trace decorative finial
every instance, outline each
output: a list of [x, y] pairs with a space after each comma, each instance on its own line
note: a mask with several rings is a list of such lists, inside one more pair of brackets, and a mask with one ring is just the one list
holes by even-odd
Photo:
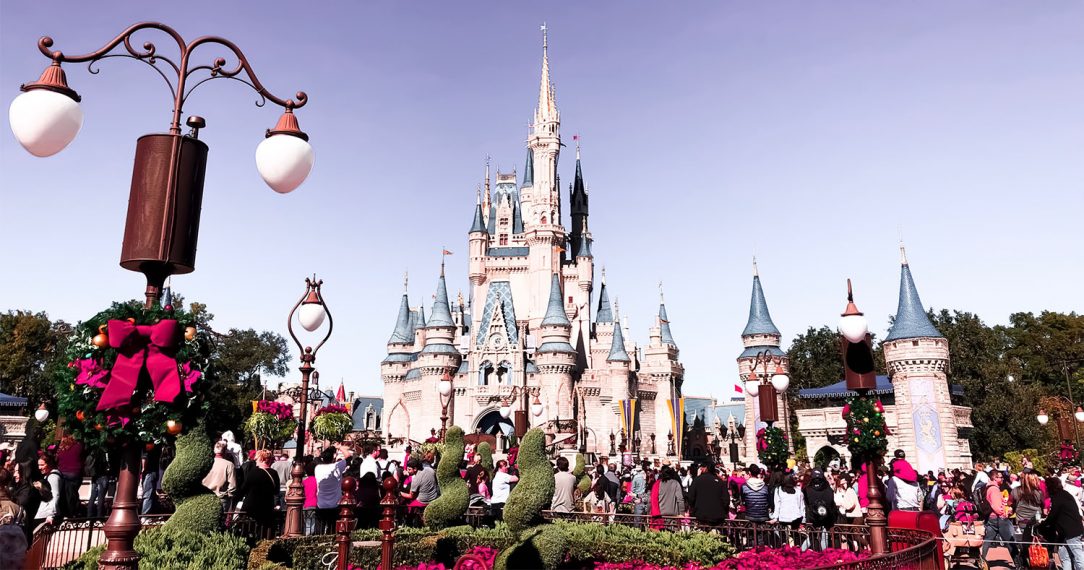
[[660, 304], [664, 304], [664, 298], [663, 281], [660, 280], [658, 283], [658, 286], [660, 298]]
[[404, 288], [404, 294], [408, 294], [408, 290], [409, 278], [408, 271], [404, 271], [404, 278], [403, 282]]
[[902, 238], [899, 243], [899, 246], [901, 258], [901, 265], [907, 266], [908, 264], [904, 243], [903, 243]]
[[543, 49], [546, 50], [548, 49], [548, 29], [545, 23], [540, 26], [540, 30], [543, 34]]
[[480, 205], [481, 203], [481, 186], [480, 184], [476, 186], [476, 205]]
[[615, 297], [614, 302], [614, 308], [615, 320], [620, 320], [619, 298]]
[[759, 277], [759, 272], [757, 262], [755, 254], [752, 259], [753, 267], [753, 276], [755, 277]]
[[605, 266], [602, 266], [601, 271], [601, 284], [605, 286], [606, 280], [606, 270]]
[[573, 139], [576, 143], [576, 160], [580, 160], [581, 142], [580, 144], [581, 136], [578, 134], [574, 134]]

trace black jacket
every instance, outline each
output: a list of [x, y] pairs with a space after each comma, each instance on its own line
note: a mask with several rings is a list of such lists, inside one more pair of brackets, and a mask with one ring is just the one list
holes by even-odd
[[1061, 491], [1050, 496], [1051, 505], [1049, 515], [1038, 526], [1042, 536], [1059, 541], [1084, 535], [1084, 524], [1074, 498], [1066, 491]]
[[838, 510], [835, 504], [834, 493], [824, 477], [813, 478], [808, 488], [803, 489], [805, 503], [806, 521], [817, 527], [829, 528], [836, 524]]
[[721, 523], [728, 518], [730, 497], [726, 484], [713, 473], [709, 472], [700, 475], [694, 479], [690, 485], [688, 496], [688, 501], [690, 505], [690, 514], [700, 522], [711, 524]]

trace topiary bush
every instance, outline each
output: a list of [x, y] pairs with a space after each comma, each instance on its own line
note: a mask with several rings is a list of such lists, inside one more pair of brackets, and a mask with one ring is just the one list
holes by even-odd
[[551, 525], [547, 525], [532, 529], [524, 535], [523, 539], [500, 553], [494, 563], [494, 570], [539, 569], [555, 569], [565, 560], [568, 547], [568, 539], [562, 527]]
[[[222, 532], [201, 533], [183, 528], [171, 528], [164, 526], [144, 531], [136, 537], [134, 549], [141, 554], [140, 567], [161, 570], [236, 570], [245, 567], [249, 549], [243, 538]], [[78, 559], [65, 566], [66, 570], [98, 570], [98, 560], [106, 545], [101, 545], [86, 552]]]
[[463, 430], [457, 426], [453, 426], [446, 430], [442, 460], [437, 464], [436, 473], [441, 495], [426, 506], [423, 512], [423, 519], [426, 525], [434, 529], [440, 529], [461, 521], [468, 508], [469, 496], [467, 484], [459, 475], [459, 462], [463, 456], [465, 447]]
[[483, 441], [478, 444], [476, 451], [480, 456], [480, 463], [487, 473], [491, 474], [494, 472], [493, 449], [489, 442]]
[[220, 499], [202, 485], [202, 480], [210, 470], [214, 460], [212, 444], [202, 426], [196, 426], [186, 434], [179, 437], [176, 443], [176, 457], [167, 468], [163, 476], [163, 488], [175, 503], [176, 511], [164, 525], [174, 529], [186, 529], [200, 533], [208, 533], [219, 529], [222, 514]]
[[541, 521], [542, 510], [548, 508], [555, 489], [555, 481], [552, 467], [545, 453], [545, 434], [540, 428], [533, 428], [526, 433], [520, 445], [517, 463], [519, 467], [519, 482], [512, 490], [504, 508], [504, 519], [512, 532], [518, 535]]
[[586, 471], [585, 459], [583, 454], [577, 454], [575, 466], [572, 473], [577, 479], [576, 489], [578, 492], [580, 497], [582, 497], [590, 490], [591, 484], [591, 477]]

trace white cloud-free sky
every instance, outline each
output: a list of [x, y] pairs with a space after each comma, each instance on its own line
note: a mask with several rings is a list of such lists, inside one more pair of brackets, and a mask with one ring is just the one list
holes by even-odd
[[[348, 390], [380, 394], [379, 363], [393, 326], [405, 269], [410, 271], [412, 302], [431, 298], [443, 246], [455, 252], [448, 265], [450, 294], [466, 286], [466, 238], [486, 154], [503, 170], [522, 166], [526, 128], [537, 99], [542, 21], [549, 25], [551, 63], [566, 144], [581, 134], [596, 254], [639, 342], [644, 342], [658, 304], [656, 282], [664, 280], [671, 326], [687, 368], [686, 393], [730, 395], [751, 286], [750, 258], [756, 254], [772, 316], [788, 340], [811, 325], [834, 324], [845, 303], [845, 278], [854, 278], [857, 302], [882, 338], [896, 305], [899, 274], [897, 243], [902, 234], [924, 304], [973, 311], [991, 323], [1005, 322], [1014, 311], [1080, 311], [1084, 257], [1084, 6], [1074, 2], [871, 2], [687, 3], [325, 2], [46, 3], [23, 0], [0, 4], [0, 87], [5, 105], [48, 64], [35, 45], [43, 34], [69, 55], [95, 50], [137, 20], [165, 21], [187, 37], [221, 34], [242, 47], [263, 84], [284, 97], [305, 89], [312, 101], [297, 114], [317, 153], [310, 180], [291, 195], [276, 195], [259, 180], [252, 153], [279, 110], [254, 107], [255, 95], [233, 82], [209, 82], [188, 101], [185, 111], [208, 119], [201, 138], [211, 145], [196, 272], [173, 279], [175, 289], [210, 306], [217, 328], [252, 327], [285, 333], [286, 316], [313, 271], [323, 279], [336, 327], [317, 364], [328, 387], [344, 378]], [[91, 316], [114, 299], [141, 297], [143, 278], [118, 266], [135, 139], [168, 128], [172, 100], [160, 79], [143, 64], [117, 58], [102, 62], [93, 76], [81, 65], [66, 65], [69, 84], [82, 95], [86, 123], [73, 145], [54, 157], [38, 160], [22, 150], [0, 118], [0, 309], [38, 309], [71, 322]], [[559, 166], [564, 182], [572, 181], [572, 152]], [[168, 50], [164, 35], [138, 36]], [[224, 52], [211, 47], [198, 56], [208, 62]]]

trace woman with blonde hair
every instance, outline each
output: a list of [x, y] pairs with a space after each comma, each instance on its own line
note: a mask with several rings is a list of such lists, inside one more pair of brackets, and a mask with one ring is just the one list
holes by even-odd
[[[1042, 514], [1044, 499], [1039, 477], [1033, 472], [1029, 471], [1021, 474], [1018, 487], [1011, 492], [1011, 501], [1016, 513], [1017, 525], [1021, 530], [1023, 543], [1027, 544], [1032, 542], [1033, 530]], [[1027, 567], [1019, 559], [1016, 563], [1018, 568]], [[1021, 548], [1022, 554], [1026, 556], [1027, 548]]]

